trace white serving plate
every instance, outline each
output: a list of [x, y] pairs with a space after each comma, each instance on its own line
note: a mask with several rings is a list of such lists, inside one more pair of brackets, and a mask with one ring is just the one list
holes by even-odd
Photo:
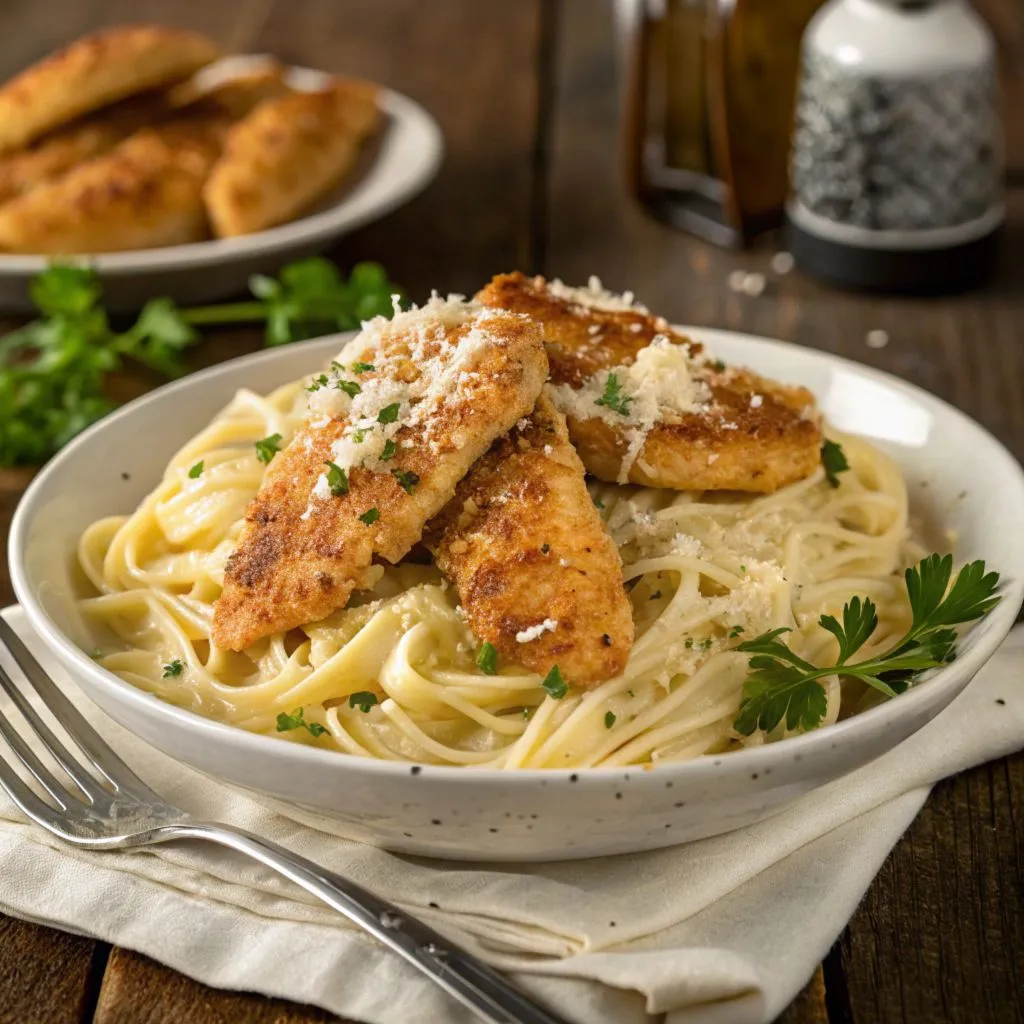
[[[274, 273], [286, 262], [325, 251], [334, 240], [390, 212], [422, 190], [436, 174], [443, 155], [443, 138], [437, 122], [415, 101], [399, 93], [383, 88], [379, 99], [388, 119], [380, 138], [372, 147], [372, 163], [357, 174], [354, 184], [344, 184], [312, 213], [284, 225], [249, 235], [152, 249], [69, 257], [64, 260], [90, 264], [97, 269], [103, 282], [106, 308], [116, 312], [136, 311], [152, 296], [168, 296], [183, 305], [203, 304], [243, 292], [252, 273]], [[0, 309], [24, 312], [33, 308], [28, 296], [28, 282], [51, 263], [55, 257], [0, 253]], [[295, 89], [312, 90], [325, 86], [333, 76], [321, 71], [293, 66], [286, 79]], [[230, 75], [266, 59], [258, 56], [229, 57], [204, 71], [211, 77]]]
[[89, 697], [112, 717], [164, 752], [225, 781], [261, 793], [287, 811], [344, 835], [406, 853], [457, 859], [540, 861], [636, 852], [685, 842], [750, 825], [800, 796], [871, 761], [922, 727], [955, 698], [995, 650], [1014, 622], [1024, 591], [1024, 474], [1014, 458], [980, 426], [941, 400], [886, 374], [814, 350], [727, 332], [693, 330], [719, 357], [813, 389], [829, 419], [840, 429], [869, 436], [898, 461], [907, 476], [915, 509], [958, 533], [958, 560], [984, 559], [1002, 574], [1004, 601], [962, 641], [959, 659], [910, 691], [856, 717], [782, 743], [650, 770], [612, 769], [504, 771], [401, 764], [364, 759], [254, 735], [161, 702], [100, 667], [85, 653], [94, 646], [75, 608], [75, 594], [83, 592], [74, 554], [80, 532], [98, 517], [130, 511], [152, 487], [172, 454], [244, 386], [262, 392], [325, 365], [344, 343], [341, 336], [266, 351], [211, 368], [142, 397], [88, 430], [43, 468], [21, 501], [12, 524], [9, 557], [14, 589], [32, 624]]

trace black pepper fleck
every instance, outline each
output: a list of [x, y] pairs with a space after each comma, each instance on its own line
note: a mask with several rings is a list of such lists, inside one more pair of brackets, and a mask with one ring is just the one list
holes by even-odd
[[759, 778], [759, 774], [757, 773], [752, 773], [751, 775], [751, 779], [753, 780], [757, 780]]
[[619, 800], [623, 799], [623, 795], [620, 791], [615, 793], [615, 798]]
[[410, 774], [414, 776], [419, 775], [422, 770], [421, 766], [415, 765], [410, 768]]
[[615, 921], [611, 921], [610, 923], [609, 921], [609, 927], [616, 927], [616, 923]]
[[1001, 698], [997, 698], [995, 701], [996, 704], [1001, 706], [1005, 706], [1006, 705], [1006, 701], [1005, 700]]
[[608, 634], [602, 634], [602, 645], [611, 647], [612, 643], [611, 638]]
[[493, 828], [489, 828], [489, 832], [492, 833], [496, 833], [500, 830], [498, 828], [492, 827]]
[[576, 783], [578, 780], [578, 776], [575, 772], [569, 776], [569, 783]]
[[436, 826], [440, 826], [443, 822], [439, 819], [432, 819], [432, 824]]
[[674, 807], [678, 809], [679, 808], [681, 808], [685, 806], [685, 802], [681, 801], [674, 803]]
[[431, 901], [429, 902], [428, 903], [428, 907], [434, 909], [440, 909], [438, 903]]
[[130, 474], [126, 472], [122, 472], [121, 475], [121, 479], [125, 481], [130, 480]]

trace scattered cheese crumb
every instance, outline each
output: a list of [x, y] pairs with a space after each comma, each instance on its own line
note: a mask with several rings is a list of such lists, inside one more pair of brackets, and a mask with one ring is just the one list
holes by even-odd
[[889, 333], [882, 329], [873, 329], [866, 334], [865, 341], [868, 347], [875, 349], [883, 349], [889, 342]]
[[753, 297], [759, 296], [764, 292], [766, 285], [766, 280], [764, 275], [759, 273], [750, 273], [745, 276], [742, 287], [742, 291], [747, 295]]
[[545, 455], [551, 455], [553, 452], [553, 447], [549, 444], [545, 444], [543, 447], [543, 451]]
[[566, 285], [559, 279], [551, 280], [547, 286], [551, 294], [581, 307], [609, 311], [630, 311], [646, 314], [649, 310], [634, 301], [634, 295], [630, 290], [619, 295], [604, 288], [601, 281], [596, 275], [591, 275], [585, 288], [574, 288]]
[[749, 405], [752, 409], [756, 409], [761, 407], [763, 403], [763, 396], [759, 394], [755, 394], [751, 396]]
[[791, 253], [784, 251], [779, 251], [772, 257], [770, 265], [773, 272], [778, 275], [785, 275], [792, 271], [795, 265], [795, 260]]
[[714, 464], [719, 458], [719, 453], [710, 453], [707, 458], [707, 463], [709, 466]]
[[558, 624], [557, 620], [546, 618], [543, 622], [530, 627], [523, 631], [517, 632], [516, 637], [517, 642], [522, 643], [530, 642], [536, 639], [546, 632], [555, 630]]

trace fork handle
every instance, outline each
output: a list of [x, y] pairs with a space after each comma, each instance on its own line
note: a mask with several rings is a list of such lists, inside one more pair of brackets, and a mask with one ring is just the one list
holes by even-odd
[[495, 970], [403, 910], [337, 874], [328, 871], [305, 858], [244, 830], [215, 823], [189, 822], [158, 827], [139, 837], [144, 844], [190, 839], [207, 840], [249, 856], [305, 889], [383, 943], [489, 1024], [567, 1024], [518, 991]]

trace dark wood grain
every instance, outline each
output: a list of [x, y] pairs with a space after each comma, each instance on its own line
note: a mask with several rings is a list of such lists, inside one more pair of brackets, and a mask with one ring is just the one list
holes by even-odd
[[102, 969], [105, 947], [88, 939], [0, 915], [0, 1024], [79, 1024], [90, 1020]]
[[996, 43], [1003, 97], [1004, 123], [1006, 133], [1008, 170], [1018, 183], [1024, 182], [1024, 118], [1020, 115], [1024, 107], [1024, 0], [974, 0], [973, 5], [991, 27]]
[[316, 1008], [253, 994], [217, 990], [194, 981], [142, 955], [122, 949], [115, 949], [110, 956], [95, 1013], [94, 1024], [236, 1024], [346, 1024], [342, 1019]]
[[826, 1003], [825, 983], [822, 969], [819, 967], [803, 990], [777, 1020], [777, 1024], [832, 1024], [829, 1019]]

